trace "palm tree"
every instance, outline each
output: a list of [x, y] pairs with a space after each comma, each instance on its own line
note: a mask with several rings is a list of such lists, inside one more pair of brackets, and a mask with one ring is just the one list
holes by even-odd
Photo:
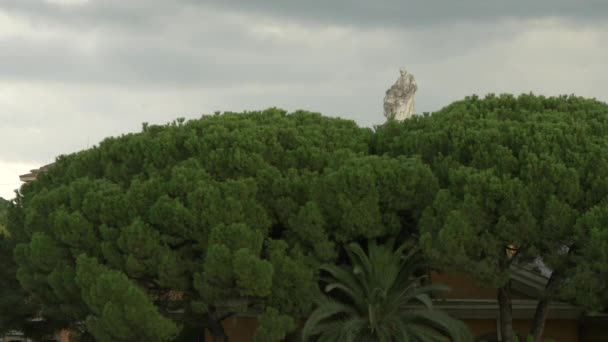
[[407, 254], [403, 253], [407, 248], [404, 244], [394, 251], [392, 242], [382, 247], [371, 241], [368, 245], [369, 256], [365, 253], [359, 244], [351, 243], [346, 249], [350, 264], [349, 268], [335, 265], [324, 265], [320, 268], [329, 275], [325, 291], [329, 296], [324, 295], [319, 291], [318, 305], [307, 321], [302, 331], [303, 341], [349, 341], [408, 342], [451, 341], [456, 342], [473, 340], [465, 324], [432, 307], [431, 295], [446, 291], [447, 287], [440, 285], [422, 285], [422, 277], [414, 276], [421, 263], [417, 249]]

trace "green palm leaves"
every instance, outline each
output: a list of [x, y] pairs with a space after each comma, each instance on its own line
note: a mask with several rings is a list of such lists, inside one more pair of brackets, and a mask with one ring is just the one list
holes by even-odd
[[415, 250], [407, 253], [405, 244], [393, 250], [393, 244], [379, 245], [370, 241], [367, 255], [359, 244], [352, 243], [345, 249], [351, 264], [347, 267], [332, 265], [324, 265], [320, 268], [327, 274], [325, 291], [329, 297], [319, 292], [317, 300], [318, 307], [310, 316], [302, 332], [304, 341], [378, 341], [382, 342], [411, 341], [467, 341], [472, 340], [464, 324], [433, 308], [432, 295], [448, 290], [444, 285], [422, 285], [420, 276], [415, 276], [420, 264], [419, 254]]

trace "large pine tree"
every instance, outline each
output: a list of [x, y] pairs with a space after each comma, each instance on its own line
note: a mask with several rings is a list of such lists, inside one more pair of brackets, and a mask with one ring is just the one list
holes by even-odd
[[605, 298], [608, 269], [608, 142], [608, 104], [572, 96], [550, 98], [524, 94], [518, 97], [490, 95], [483, 99], [474, 96], [454, 103], [435, 113], [415, 118], [400, 124], [392, 122], [380, 128], [375, 136], [374, 151], [394, 156], [418, 156], [432, 168], [440, 183], [441, 189], [421, 220], [421, 245], [435, 266], [443, 270], [457, 270], [466, 272], [484, 284], [498, 288], [503, 339], [513, 341], [512, 331], [510, 275], [512, 265], [524, 266], [535, 260], [541, 260], [553, 271], [539, 302], [531, 334], [539, 341], [542, 335], [548, 304], [555, 299], [569, 300], [593, 310], [600, 307]]
[[415, 228], [415, 223], [438, 189], [430, 169], [416, 159], [369, 156], [369, 145], [373, 132], [350, 121], [330, 118], [307, 112], [286, 113], [275, 108], [261, 112], [227, 113], [189, 121], [180, 120], [164, 126], [144, 125], [142, 132], [108, 139], [91, 149], [61, 158], [36, 181], [23, 187], [14, 210], [16, 219], [10, 225], [12, 230], [21, 232], [25, 236], [14, 252], [19, 267], [17, 275], [21, 285], [41, 303], [43, 316], [65, 320], [74, 331], [83, 327], [99, 341], [133, 341], [135, 337], [155, 342], [174, 339], [181, 327], [185, 331], [209, 329], [217, 342], [227, 340], [221, 322], [224, 318], [246, 311], [260, 314], [257, 341], [277, 341], [296, 328], [296, 321], [310, 312], [312, 291], [317, 281], [316, 268], [322, 262], [332, 262], [338, 255], [337, 243], [395, 234]]

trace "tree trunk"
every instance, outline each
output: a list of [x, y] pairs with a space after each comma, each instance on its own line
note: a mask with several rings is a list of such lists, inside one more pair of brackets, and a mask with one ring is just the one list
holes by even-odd
[[500, 316], [499, 318], [500, 322], [501, 342], [514, 342], [513, 322], [512, 313], [512, 303], [510, 281], [502, 287], [498, 289], [498, 297], [499, 309]]
[[59, 333], [59, 338], [60, 342], [70, 342], [72, 333], [71, 329], [65, 328], [63, 329], [61, 329]]
[[530, 335], [533, 336], [534, 342], [541, 342], [544, 331], [546, 319], [548, 314], [548, 306], [550, 302], [555, 287], [558, 281], [559, 276], [558, 272], [553, 272], [550, 277], [545, 287], [545, 292], [543, 298], [538, 302], [535, 313], [532, 326], [530, 331]]
[[211, 334], [213, 338], [213, 342], [228, 342], [228, 338], [224, 330], [221, 320], [215, 317], [215, 315], [211, 313], [207, 313], [208, 323], [208, 327]]
[[530, 334], [533, 338], [533, 342], [542, 342], [542, 337], [544, 330], [546, 318], [547, 317], [549, 300], [545, 298], [539, 301], [537, 305]]

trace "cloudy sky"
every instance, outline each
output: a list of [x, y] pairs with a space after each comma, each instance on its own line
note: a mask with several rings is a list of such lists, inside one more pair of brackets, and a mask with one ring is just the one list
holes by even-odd
[[369, 126], [383, 122], [382, 101], [385, 90], [397, 79], [399, 67], [405, 67], [416, 76], [419, 87], [416, 99], [417, 112], [433, 111], [469, 94], [533, 92], [546, 95], [575, 94], [608, 102], [608, 0], [434, 0], [416, 1], [394, 0], [63, 0], [0, 0], [0, 197], [11, 198], [19, 185], [18, 176], [30, 169], [53, 161], [56, 156], [92, 147], [104, 137], [139, 130], [142, 122], [164, 123], [178, 117], [192, 118], [219, 110], [251, 110], [277, 106], [290, 110], [306, 109], [355, 120], [361, 125]]

